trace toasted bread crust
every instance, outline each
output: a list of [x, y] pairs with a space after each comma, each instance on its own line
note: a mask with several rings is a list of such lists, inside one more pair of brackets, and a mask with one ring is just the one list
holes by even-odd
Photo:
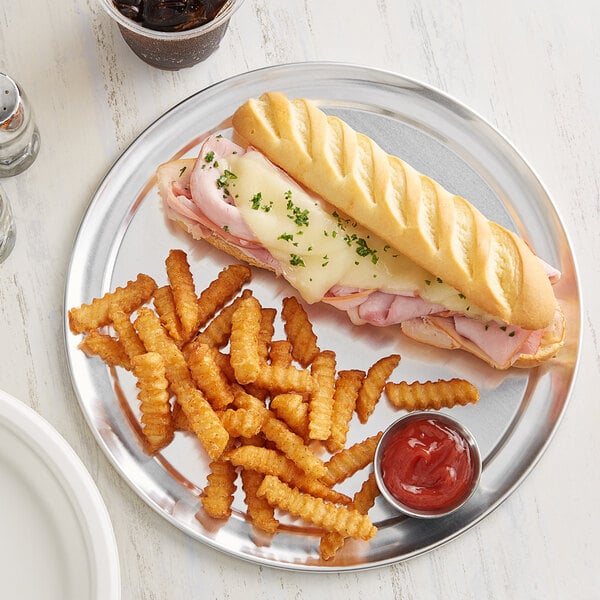
[[326, 115], [314, 104], [305, 99], [288, 100], [283, 94], [271, 92], [243, 104], [233, 115], [233, 124], [236, 132], [294, 178], [351, 217], [378, 234], [389, 244], [458, 290], [484, 311], [514, 325], [533, 330], [547, 327], [553, 319], [555, 301], [553, 290], [541, 263], [518, 236], [486, 218], [466, 200], [447, 191], [433, 180], [419, 173], [399, 158], [387, 154], [371, 139], [357, 132], [338, 118]]

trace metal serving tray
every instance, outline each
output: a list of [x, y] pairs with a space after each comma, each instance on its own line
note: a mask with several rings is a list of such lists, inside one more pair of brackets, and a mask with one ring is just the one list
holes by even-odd
[[[540, 257], [563, 271], [555, 290], [567, 317], [567, 342], [557, 358], [537, 369], [497, 372], [464, 352], [439, 350], [414, 343], [398, 334], [398, 328], [355, 327], [340, 311], [316, 304], [308, 307], [321, 347], [336, 350], [339, 369], [365, 369], [382, 356], [399, 352], [403, 358], [391, 379], [420, 380], [465, 377], [481, 389], [479, 404], [451, 409], [453, 414], [473, 432], [481, 448], [484, 464], [480, 488], [465, 506], [450, 517], [432, 521], [398, 517], [380, 497], [370, 515], [380, 531], [370, 542], [351, 542], [330, 562], [321, 561], [318, 554], [319, 533], [298, 520], [284, 520], [281, 532], [270, 538], [259, 535], [245, 518], [243, 499], [238, 489], [231, 518], [222, 523], [197, 515], [208, 466], [205, 456], [194, 437], [178, 433], [174, 442], [156, 457], [146, 455], [141, 445], [135, 385], [128, 372], [113, 373], [97, 358], [88, 358], [76, 348], [80, 340], [65, 329], [66, 346], [73, 382], [82, 409], [97, 441], [119, 473], [154, 510], [192, 537], [228, 554], [266, 565], [301, 570], [324, 571], [358, 570], [390, 564], [428, 551], [456, 537], [490, 513], [520, 484], [536, 463], [549, 442], [566, 407], [575, 374], [580, 344], [580, 303], [576, 267], [564, 229], [549, 196], [531, 168], [503, 136], [471, 110], [433, 88], [398, 75], [356, 66], [327, 63], [307, 63], [272, 67], [237, 76], [200, 91], [165, 114], [138, 137], [111, 168], [92, 199], [75, 241], [66, 286], [65, 311], [93, 299], [144, 272], [154, 277], [159, 285], [166, 283], [164, 260], [172, 247], [188, 251], [196, 283], [201, 290], [233, 259], [202, 242], [196, 242], [166, 222], [153, 178], [156, 166], [175, 157], [196, 155], [199, 140], [214, 130], [230, 135], [228, 119], [239, 104], [270, 89], [316, 100], [324, 110], [337, 115], [452, 191], [469, 199], [488, 217], [524, 236]], [[294, 291], [269, 273], [256, 271], [250, 286], [264, 306], [281, 307], [281, 299]], [[381, 430], [398, 415], [383, 397], [366, 426], [352, 420], [349, 444]], [[359, 487], [366, 473], [358, 473], [341, 487], [350, 494]]]

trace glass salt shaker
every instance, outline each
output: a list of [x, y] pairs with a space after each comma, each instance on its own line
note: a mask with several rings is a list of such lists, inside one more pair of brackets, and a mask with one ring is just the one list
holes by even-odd
[[38, 130], [34, 121], [32, 109], [23, 91], [15, 81], [7, 75], [0, 72], [0, 177], [7, 177], [15, 175], [23, 171], [31, 165], [38, 154], [40, 143], [40, 138]]
[[16, 235], [16, 230], [7, 196], [0, 186], [0, 263], [2, 263], [9, 255], [14, 247]]

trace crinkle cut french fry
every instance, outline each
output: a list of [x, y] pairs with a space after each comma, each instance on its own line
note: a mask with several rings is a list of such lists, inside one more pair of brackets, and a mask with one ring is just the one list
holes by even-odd
[[177, 392], [177, 400], [180, 404], [184, 412], [190, 427], [197, 436], [208, 455], [213, 460], [218, 459], [224, 451], [230, 439], [228, 432], [223, 426], [217, 415], [203, 395], [201, 391], [189, 385], [182, 385]]
[[319, 478], [326, 474], [327, 470], [321, 459], [320, 459], [304, 444], [304, 440], [299, 436], [291, 431], [283, 422], [271, 416], [265, 420], [262, 430], [266, 438], [274, 443], [281, 452], [282, 452], [306, 473], [315, 478]]
[[326, 440], [330, 437], [333, 411], [333, 398], [335, 385], [336, 359], [335, 353], [329, 350], [326, 350], [319, 353], [314, 359], [311, 366], [311, 373], [316, 384], [315, 388], [311, 394], [309, 409], [309, 438], [317, 440]]
[[268, 533], [276, 533], [280, 522], [275, 518], [273, 507], [263, 498], [257, 497], [257, 492], [264, 478], [263, 474], [253, 470], [247, 469], [243, 469], [241, 472], [242, 487], [245, 495], [245, 501], [247, 508], [247, 514], [254, 526]]
[[176, 310], [175, 300], [171, 286], [167, 285], [158, 288], [154, 293], [154, 306], [162, 324], [168, 332], [171, 338], [180, 344], [184, 337], [181, 322]]
[[220, 459], [211, 462], [209, 466], [210, 471], [207, 477], [208, 484], [205, 487], [201, 496], [201, 502], [207, 514], [217, 519], [227, 519], [231, 514], [231, 508], [236, 488], [235, 482], [237, 475], [235, 467], [228, 461]]
[[184, 412], [179, 402], [174, 402], [172, 409], [172, 419], [175, 431], [181, 431], [194, 433]]
[[255, 297], [251, 296], [241, 301], [232, 318], [232, 327], [230, 339], [230, 361], [235, 373], [236, 380], [242, 385], [255, 382], [261, 372], [261, 363], [258, 348], [258, 338], [260, 329], [261, 307]]
[[350, 422], [355, 409], [357, 396], [365, 376], [365, 372], [358, 370], [345, 370], [338, 373], [334, 394], [333, 411], [331, 430], [331, 434], [329, 438], [325, 443], [327, 450], [332, 453], [336, 453], [343, 449], [345, 445]]
[[235, 465], [247, 469], [251, 469], [266, 475], [274, 475], [285, 482], [316, 497], [320, 497], [335, 503], [346, 504], [350, 502], [350, 498], [326, 485], [317, 479], [308, 475], [286, 456], [275, 450], [251, 445], [246, 445], [227, 452], [224, 456]]
[[358, 539], [368, 540], [376, 534], [377, 529], [371, 522], [367, 515], [362, 515], [354, 510], [350, 510], [343, 506], [338, 506], [294, 489], [274, 476], [266, 475], [258, 491], [259, 498], [264, 496], [270, 504], [288, 512], [329, 531], [335, 531], [341, 535]]
[[212, 350], [212, 355], [213, 359], [218, 366], [221, 371], [229, 382], [235, 381], [235, 374], [231, 364], [229, 355], [219, 351], [216, 348]]
[[188, 339], [197, 332], [200, 325], [200, 318], [198, 304], [198, 300], [194, 280], [186, 254], [183, 250], [177, 249], [171, 250], [165, 262], [167, 273], [175, 304], [175, 309], [182, 325], [182, 332], [184, 339]]
[[263, 400], [251, 394], [243, 387], [236, 383], [232, 384], [232, 388], [234, 395], [234, 405], [239, 408], [250, 409], [262, 412], [266, 417], [268, 411]]
[[[375, 476], [372, 471], [359, 490], [355, 495], [352, 502], [348, 507], [356, 510], [361, 514], [366, 515], [370, 509], [374, 504], [376, 499], [380, 492], [376, 482]], [[344, 544], [346, 538], [336, 532], [327, 532], [321, 537], [320, 544], [320, 555], [323, 560], [330, 560]]]
[[135, 280], [129, 282], [123, 287], [117, 287], [115, 291], [106, 293], [100, 298], [96, 298], [89, 304], [84, 304], [77, 308], [73, 308], [69, 311], [68, 316], [70, 330], [75, 334], [93, 331], [110, 323], [109, 310], [111, 306], [116, 306], [125, 312], [130, 314], [149, 301], [156, 287], [156, 283], [149, 275], [139, 274]]
[[219, 419], [231, 437], [242, 437], [249, 438], [259, 433], [266, 417], [266, 409], [260, 410], [253, 408], [240, 408], [236, 409], [228, 409], [218, 413]]
[[383, 358], [379, 360], [369, 369], [366, 377], [360, 390], [356, 405], [356, 411], [360, 422], [365, 424], [372, 413], [382, 393], [387, 380], [400, 361], [400, 356], [395, 354]]
[[131, 321], [130, 315], [115, 307], [111, 307], [109, 311], [109, 315], [114, 329], [118, 336], [119, 341], [124, 348], [130, 360], [137, 356], [146, 352], [145, 348], [136, 331]]
[[325, 463], [327, 473], [320, 479], [326, 484], [332, 486], [343, 481], [361, 469], [372, 463], [374, 456], [377, 443], [383, 432], [380, 432], [359, 442], [350, 447], [343, 450], [332, 456], [329, 461]]
[[416, 381], [412, 383], [402, 382], [396, 383], [388, 382], [385, 387], [388, 398], [394, 407], [408, 411], [447, 408], [451, 408], [456, 405], [465, 405], [471, 403], [476, 403], [479, 399], [479, 392], [477, 388], [466, 380], [455, 378], [447, 381], [439, 380], [435, 382], [429, 381], [423, 383]]
[[234, 396], [231, 386], [216, 361], [215, 355], [219, 351], [204, 344], [194, 344], [188, 346], [188, 350], [185, 355], [187, 359], [187, 363], [192, 376], [197, 386], [204, 394], [207, 399], [215, 410], [221, 410], [233, 402]]
[[222, 348], [226, 346], [229, 341], [231, 330], [231, 323], [233, 314], [238, 307], [240, 302], [244, 299], [252, 295], [252, 293], [249, 289], [245, 289], [240, 296], [233, 301], [230, 305], [224, 307], [196, 337], [196, 341], [218, 348]]
[[269, 407], [275, 414], [277, 418], [284, 422], [291, 430], [305, 440], [308, 440], [309, 409], [309, 405], [300, 394], [288, 393], [276, 395], [270, 402]]
[[199, 319], [199, 326], [201, 327], [220, 310], [239, 292], [242, 287], [251, 277], [251, 271], [246, 265], [235, 264], [229, 266], [220, 272], [216, 279], [201, 293], [198, 301]]
[[157, 451], [170, 443], [174, 435], [174, 427], [169, 399], [168, 384], [165, 374], [164, 363], [160, 354], [151, 352], [138, 355], [132, 358], [132, 371], [137, 380], [136, 385], [138, 389], [138, 399], [140, 403], [142, 430], [151, 452]]
[[78, 347], [88, 356], [96, 355], [102, 359], [108, 366], [119, 366], [130, 371], [131, 367], [130, 359], [124, 347], [118, 340], [107, 334], [102, 334], [97, 331], [90, 331], [80, 343]]
[[276, 315], [276, 310], [271, 308], [261, 308], [261, 318], [258, 339], [258, 351], [261, 362], [266, 363], [269, 356], [269, 346], [275, 331], [274, 322]]
[[293, 366], [285, 367], [277, 365], [261, 365], [257, 376], [254, 382], [259, 386], [268, 390], [272, 394], [276, 394], [288, 392], [298, 392], [303, 393], [312, 391], [315, 385], [312, 376], [308, 370], [298, 369]]
[[173, 391], [177, 393], [180, 388], [192, 385], [191, 375], [183, 354], [175, 342], [168, 335], [160, 323], [159, 319], [153, 311], [145, 307], [140, 309], [134, 322], [134, 326], [147, 351], [157, 352], [162, 356], [165, 366], [167, 378]]
[[319, 349], [317, 345], [317, 336], [313, 333], [312, 325], [305, 310], [296, 298], [292, 296], [284, 298], [282, 312], [281, 314], [284, 321], [284, 327], [287, 338], [292, 343], [292, 356], [305, 368], [310, 364], [319, 353]]
[[269, 361], [272, 366], [288, 367], [292, 365], [291, 343], [287, 340], [276, 340], [271, 342], [269, 350]]

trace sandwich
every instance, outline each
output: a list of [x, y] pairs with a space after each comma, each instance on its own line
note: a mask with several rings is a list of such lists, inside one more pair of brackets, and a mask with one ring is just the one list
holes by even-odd
[[337, 117], [327, 115], [308, 99], [289, 99], [281, 93], [268, 92], [239, 106], [232, 119], [235, 142], [224, 135], [211, 135], [203, 141], [197, 157], [170, 161], [157, 168], [157, 182], [167, 215], [197, 239], [203, 239], [236, 258], [284, 277], [307, 303], [323, 302], [346, 312], [355, 325], [398, 326], [405, 335], [417, 341], [442, 348], [467, 350], [496, 369], [536, 366], [554, 357], [564, 342], [565, 319], [552, 287], [561, 273], [543, 261], [516, 234], [491, 221], [465, 199], [450, 192], [397, 157], [388, 154], [370, 138], [358, 132]]

